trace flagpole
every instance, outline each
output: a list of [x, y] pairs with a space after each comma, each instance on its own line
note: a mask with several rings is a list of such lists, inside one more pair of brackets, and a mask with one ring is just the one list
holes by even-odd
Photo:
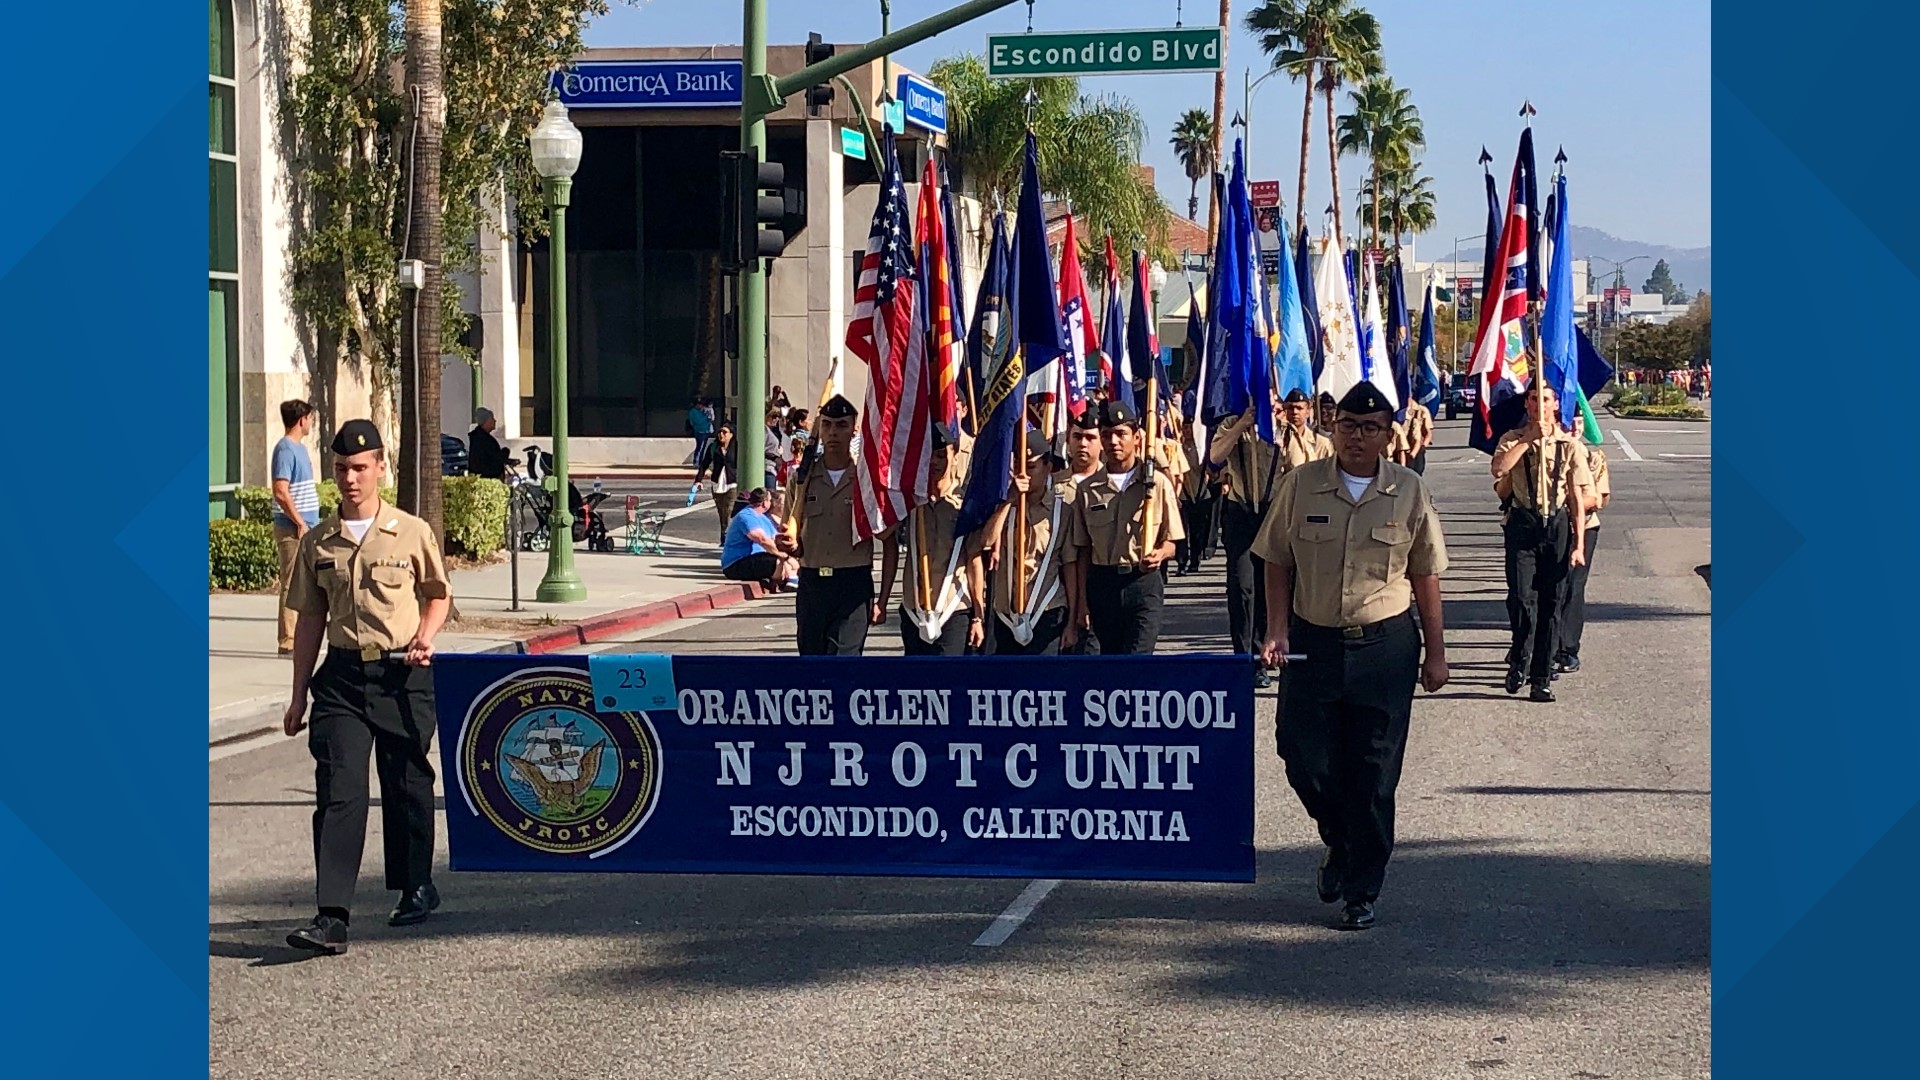
[[[1530, 349], [1532, 356], [1532, 381], [1537, 415], [1541, 421], [1546, 421], [1544, 361], [1540, 338], [1542, 300], [1529, 300], [1528, 317], [1532, 325]], [[1536, 473], [1535, 500], [1544, 519], [1550, 511], [1546, 503], [1548, 492], [1548, 467], [1544, 445], [1536, 449]], [[1530, 130], [1532, 116], [1536, 111], [1529, 101], [1524, 101], [1520, 113], [1525, 127]], [[1534, 209], [1530, 204], [1527, 208], [1527, 217], [1531, 216]], [[1523, 228], [1529, 227], [1523, 217]]]
[[[1012, 574], [1012, 606], [1016, 617], [1025, 614], [1027, 600], [1027, 583], [1025, 575], [1026, 547], [1028, 527], [1027, 498], [1016, 491], [1014, 551], [1012, 564], [1009, 569]], [[1010, 453], [1010, 476], [1013, 470], [1023, 470], [1023, 439], [1017, 439]]]

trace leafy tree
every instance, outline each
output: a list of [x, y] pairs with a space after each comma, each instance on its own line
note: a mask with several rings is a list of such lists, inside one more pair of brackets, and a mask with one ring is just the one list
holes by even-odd
[[1658, 259], [1643, 288], [1646, 292], [1662, 294], [1663, 302], [1670, 302], [1676, 288], [1668, 263], [1663, 259]]
[[[1419, 174], [1420, 162], [1413, 162], [1408, 167], [1384, 169], [1378, 178], [1385, 191], [1378, 199], [1381, 235], [1391, 238], [1396, 257], [1400, 251], [1402, 235], [1418, 235], [1431, 230], [1437, 219], [1432, 177]], [[1375, 199], [1375, 179], [1371, 177], [1361, 185], [1362, 199]]]
[[1673, 292], [1665, 298], [1665, 302], [1672, 304], [1687, 304], [1691, 302], [1692, 295], [1686, 288], [1683, 283], [1676, 283]]
[[1204, 109], [1186, 109], [1175, 127], [1170, 141], [1190, 183], [1189, 220], [1196, 219], [1198, 206], [1197, 185], [1200, 180], [1209, 177], [1216, 167], [1214, 153], [1215, 133], [1212, 118]]
[[936, 61], [927, 77], [947, 92], [949, 105], [949, 153], [959, 180], [975, 194], [1011, 207], [1017, 200], [1028, 120], [1027, 89], [1033, 89], [1032, 127], [1037, 137], [1040, 177], [1048, 193], [1069, 200], [1076, 216], [1087, 227], [1083, 235], [1088, 248], [1104, 233], [1111, 233], [1119, 245], [1137, 244], [1165, 263], [1174, 261], [1167, 244], [1169, 209], [1137, 162], [1147, 129], [1132, 103], [1114, 96], [1080, 95], [1076, 79], [1061, 77], [1020, 80], [990, 79], [979, 55], [965, 54]]
[[1424, 147], [1424, 131], [1417, 108], [1412, 105], [1408, 90], [1395, 86], [1390, 76], [1381, 75], [1369, 79], [1349, 95], [1352, 111], [1338, 118], [1338, 150], [1343, 153], [1368, 155], [1370, 172], [1363, 194], [1372, 204], [1372, 246], [1383, 245], [1381, 205], [1384, 171], [1412, 167], [1414, 153]]
[[1688, 367], [1694, 359], [1697, 342], [1697, 329], [1682, 319], [1661, 325], [1632, 321], [1619, 329], [1616, 341], [1620, 363], [1625, 366], [1656, 370], [1670, 371]]
[[1329, 152], [1333, 181], [1336, 239], [1340, 220], [1338, 170], [1333, 95], [1344, 82], [1358, 83], [1383, 71], [1378, 21], [1369, 13], [1353, 6], [1349, 0], [1265, 0], [1246, 16], [1245, 26], [1259, 37], [1262, 50], [1271, 58], [1271, 67], [1288, 72], [1289, 77], [1304, 84], [1304, 94], [1298, 196], [1296, 203], [1296, 233], [1306, 228], [1306, 195], [1314, 90], [1319, 87], [1326, 97]]

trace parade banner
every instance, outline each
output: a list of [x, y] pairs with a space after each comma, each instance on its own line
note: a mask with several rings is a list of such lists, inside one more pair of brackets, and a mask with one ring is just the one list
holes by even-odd
[[662, 872], [1044, 877], [1249, 882], [1253, 880], [1253, 696], [1243, 657], [929, 658], [443, 655], [434, 660], [451, 866], [455, 871]]

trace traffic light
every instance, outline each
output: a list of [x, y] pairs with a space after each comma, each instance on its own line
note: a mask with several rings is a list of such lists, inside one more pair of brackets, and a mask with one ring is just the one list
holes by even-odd
[[780, 256], [791, 236], [805, 226], [805, 189], [788, 183], [786, 166], [772, 162], [757, 162], [744, 151], [723, 151], [723, 230], [722, 268], [727, 272], [738, 272], [754, 260]]
[[[830, 81], [809, 86], [804, 92], [809, 116], [819, 115], [820, 110], [830, 105], [835, 93]], [[804, 55], [804, 66], [811, 66], [832, 57], [835, 52], [835, 45], [823, 43], [821, 33], [810, 33]]]

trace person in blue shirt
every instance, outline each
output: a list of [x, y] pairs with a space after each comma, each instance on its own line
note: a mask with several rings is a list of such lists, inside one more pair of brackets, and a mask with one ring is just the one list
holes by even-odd
[[279, 563], [278, 654], [289, 657], [293, 650], [296, 615], [286, 604], [291, 570], [301, 539], [320, 520], [318, 495], [312, 460], [303, 442], [312, 429], [314, 406], [303, 400], [296, 399], [281, 403], [280, 410], [285, 434], [273, 447], [270, 460], [271, 489], [274, 507], [273, 527]]
[[695, 399], [687, 414], [688, 429], [694, 437], [695, 443], [692, 460], [698, 465], [703, 459], [706, 448], [714, 429], [714, 418], [705, 397]]
[[797, 572], [795, 561], [779, 553], [774, 542], [781, 528], [769, 514], [771, 495], [765, 487], [752, 489], [727, 526], [721, 554], [723, 576], [730, 580], [759, 582], [770, 592], [779, 592]]

